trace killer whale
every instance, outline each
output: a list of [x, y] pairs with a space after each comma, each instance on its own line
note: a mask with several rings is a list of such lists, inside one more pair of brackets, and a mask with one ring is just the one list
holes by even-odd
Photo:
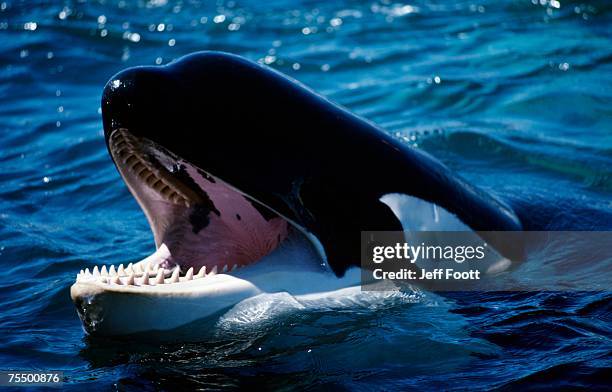
[[[406, 225], [388, 200], [389, 195], [404, 195], [410, 200], [439, 207], [448, 218], [476, 231], [521, 231], [521, 223], [510, 207], [461, 179], [433, 157], [400, 142], [370, 122], [333, 103], [285, 75], [235, 55], [217, 52], [198, 52], [165, 66], [129, 68], [112, 77], [102, 93], [102, 113], [106, 146], [124, 181], [143, 209], [152, 229], [158, 251], [135, 265], [81, 271], [70, 291], [87, 331], [112, 334], [128, 328], [120, 321], [138, 307], [138, 295], [154, 297], [166, 305], [182, 301], [186, 307], [196, 307], [201, 316], [267, 290], [289, 290], [284, 283], [270, 285], [251, 264], [273, 253], [293, 231], [306, 236], [327, 267], [341, 280], [349, 274], [351, 284], [356, 284], [351, 268], [359, 264], [361, 231], [402, 231]], [[143, 322], [133, 332], [148, 328], [170, 328], [180, 321], [166, 323], [148, 313], [138, 316]], [[522, 259], [522, 248], [502, 243], [493, 243], [501, 255], [513, 260]], [[108, 313], [121, 298], [127, 298], [119, 316]], [[218, 301], [205, 312], [198, 302], [204, 297]], [[319, 273], [302, 265], [295, 273]], [[342, 286], [331, 282], [328, 289], [336, 289]], [[194, 319], [185, 315], [184, 324]]]
[[[242, 192], [314, 234], [321, 243], [330, 266], [338, 275], [359, 258], [359, 232], [370, 230], [401, 230], [401, 225], [389, 209], [378, 200], [387, 193], [402, 193], [433, 203], [453, 213], [471, 229], [481, 231], [513, 231], [521, 229], [521, 224], [509, 207], [465, 182], [428, 154], [410, 147], [393, 138], [373, 124], [332, 103], [299, 83], [279, 73], [234, 55], [215, 52], [194, 53], [166, 67], [140, 67], [127, 70], [115, 76], [104, 92], [102, 102], [104, 128], [107, 141], [113, 129], [128, 128], [133, 135], [147, 138], [178, 154], [196, 166], [234, 186]], [[515, 248], [505, 249], [500, 243], [500, 251], [516, 259]]]

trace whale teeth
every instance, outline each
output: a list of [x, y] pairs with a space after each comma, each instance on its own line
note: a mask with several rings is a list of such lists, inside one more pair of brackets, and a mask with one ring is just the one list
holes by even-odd
[[153, 189], [158, 190], [158, 188], [161, 184], [163, 187], [163, 183], [162, 180], [155, 175], [156, 174], [152, 172], [152, 176], [148, 178], [147, 179], [147, 184]]
[[151, 180], [150, 178], [147, 182], [148, 185], [152, 188], [158, 191], [164, 186], [164, 184], [161, 179], [160, 179], [154, 175], [153, 176]]
[[129, 167], [130, 167], [134, 164], [138, 162], [138, 158], [134, 155], [130, 155], [124, 162], [125, 165]]
[[139, 170], [146, 169], [146, 167], [139, 161], [132, 166], [132, 170], [138, 173], [139, 175]]
[[204, 267], [201, 267], [197, 275], [196, 274], [196, 278], [202, 278], [206, 276], [206, 266], [202, 266]]
[[158, 181], [158, 180], [154, 173], [153, 172], [149, 172], [151, 173], [143, 180], [147, 183], [148, 186], [152, 187], [153, 184]]
[[135, 169], [133, 170], [137, 170], [137, 175], [143, 180], [146, 181], [146, 179], [151, 173], [151, 172], [144, 164], [142, 169], [139, 169], [141, 168], [136, 169], [136, 166], [139, 166], [135, 164]]
[[177, 265], [173, 271], [171, 276], [170, 279], [170, 283], [176, 283], [179, 281], [179, 277], [180, 269]]
[[118, 144], [117, 139], [118, 137], [119, 139], [122, 135], [122, 129], [118, 129], [113, 132], [112, 133], [110, 138], [114, 143]]
[[140, 283], [142, 285], [149, 285], [149, 277], [148, 273], [144, 273], [142, 279]]
[[159, 270], [157, 273], [156, 280], [155, 278], [155, 283], [159, 285], [160, 284], [164, 284], [164, 275], [162, 270]]
[[168, 185], [165, 185], [160, 192], [160, 193], [168, 199], [169, 199], [173, 191], [172, 190]]
[[192, 280], [193, 278], [193, 267], [190, 267], [187, 272], [185, 276], [185, 280], [188, 281]]
[[176, 204], [178, 204], [183, 201], [183, 197], [177, 193], [174, 196], [173, 194], [172, 201]]
[[142, 168], [135, 169], [138, 164], [136, 165], [135, 165], [134, 169], [137, 175], [141, 178], [142, 178], [148, 174], [149, 172], [149, 170], [144, 164]]
[[129, 154], [127, 151], [127, 145], [126, 147], [122, 147], [116, 150], [116, 154], [121, 158], [123, 159], [125, 157]]
[[122, 263], [117, 266], [111, 265], [94, 266], [91, 271], [87, 268], [80, 270], [76, 277], [77, 282], [84, 281], [93, 277], [99, 283], [116, 285], [137, 286], [159, 285], [185, 282], [223, 273], [233, 272], [242, 267], [239, 263], [211, 266], [202, 266], [197, 269], [191, 267], [182, 275], [180, 266], [176, 265], [171, 269], [165, 268], [153, 261], [147, 261], [134, 264], [130, 262], [125, 268]]

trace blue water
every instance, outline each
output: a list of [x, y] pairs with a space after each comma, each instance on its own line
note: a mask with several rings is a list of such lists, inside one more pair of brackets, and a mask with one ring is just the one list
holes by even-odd
[[432, 153], [460, 174], [515, 206], [528, 229], [612, 230], [612, 7], [608, 1], [415, 1], [255, 1], [102, 1], [92, 2], [0, 1], [0, 328], [0, 369], [51, 369], [65, 371], [67, 388], [76, 390], [269, 387], [280, 388], [418, 390], [561, 388], [608, 389], [612, 364], [612, 294], [567, 292], [428, 294], [418, 304], [394, 301], [339, 311], [320, 308], [276, 314], [248, 324], [216, 323], [207, 334], [214, 337], [204, 342], [177, 345], [116, 342], [86, 338], [68, 294], [76, 272], [86, 266], [143, 258], [154, 248], [146, 220], [114, 169], [103, 142], [99, 100], [103, 85], [116, 72], [131, 65], [167, 63], [189, 52], [207, 49], [230, 51], [270, 65], [377, 123], [407, 143]]

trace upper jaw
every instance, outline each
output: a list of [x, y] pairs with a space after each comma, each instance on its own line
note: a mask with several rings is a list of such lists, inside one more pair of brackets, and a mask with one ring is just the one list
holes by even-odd
[[145, 138], [134, 136], [129, 130], [120, 128], [110, 134], [108, 140], [109, 151], [123, 179], [144, 212], [154, 235], [156, 245], [166, 244], [172, 256], [165, 262], [164, 267], [169, 268], [179, 263], [184, 270], [190, 267], [197, 271], [204, 265], [210, 270], [216, 265], [221, 270], [226, 264], [230, 268], [235, 264], [242, 266], [258, 260], [273, 250], [286, 237], [288, 222], [272, 213], [272, 218], [261, 213], [263, 206], [256, 207], [253, 201], [221, 180], [216, 178], [159, 145]]
[[172, 178], [172, 174], [156, 158], [153, 146], [147, 146], [147, 141], [134, 136], [126, 129], [121, 128], [111, 132], [108, 141], [109, 152], [119, 172], [131, 193], [135, 198], [145, 214], [153, 233], [156, 245], [160, 246], [164, 238], [165, 231], [172, 226], [177, 216], [201, 201], [199, 195], [188, 188], [183, 186]]
[[75, 286], [84, 285], [115, 291], [133, 290], [137, 288], [149, 291], [168, 291], [167, 285], [178, 287], [192, 281], [199, 281], [203, 284], [206, 279], [221, 273], [228, 273], [258, 260], [275, 249], [287, 234], [287, 223], [280, 217], [266, 219], [246, 198], [223, 183], [147, 139], [135, 136], [127, 129], [119, 128], [109, 134], [107, 140], [109, 152], [115, 163], [122, 178], [146, 215], [154, 236], [157, 249], [153, 254], [136, 263], [103, 266], [82, 270], [77, 276]]

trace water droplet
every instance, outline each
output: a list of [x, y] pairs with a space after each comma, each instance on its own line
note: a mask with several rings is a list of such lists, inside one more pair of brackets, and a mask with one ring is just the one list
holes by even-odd
[[337, 18], [337, 17], [330, 20], [330, 25], [334, 27], [336, 27], [340, 26], [343, 22], [341, 18]]
[[25, 30], [34, 31], [37, 29], [37, 23], [35, 22], [28, 22], [24, 24], [24, 28]]
[[141, 37], [139, 33], [131, 33], [128, 35], [128, 39], [133, 42], [136, 43], [140, 41], [141, 39]]

